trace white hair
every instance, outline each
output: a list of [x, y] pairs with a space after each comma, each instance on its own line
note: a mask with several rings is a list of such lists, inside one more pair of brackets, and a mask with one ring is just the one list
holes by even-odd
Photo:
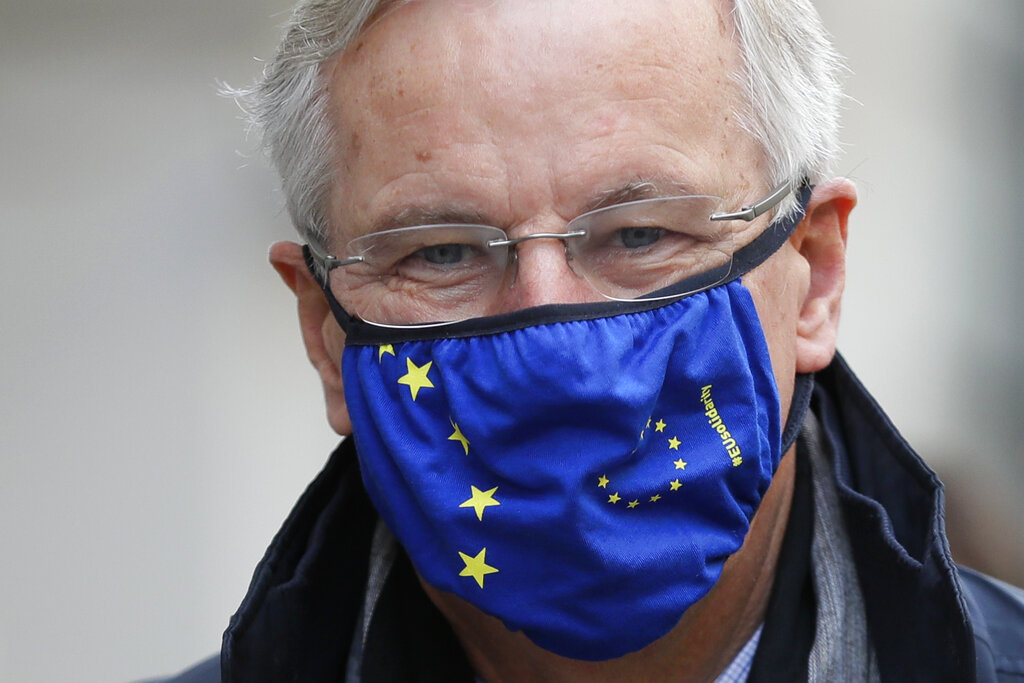
[[[745, 110], [736, 112], [745, 129], [761, 145], [767, 157], [770, 186], [807, 179], [813, 183], [828, 178], [839, 149], [839, 111], [842, 94], [839, 77], [844, 68], [810, 0], [730, 0], [734, 7], [733, 15], [743, 60], [743, 72], [733, 75], [742, 92]], [[333, 56], [345, 49], [369, 24], [388, 11], [415, 0], [300, 0], [294, 9], [276, 53], [257, 82], [249, 88], [226, 90], [236, 97], [254, 127], [261, 131], [264, 145], [282, 179], [287, 208], [294, 224], [305, 240], [325, 248], [329, 231], [328, 206], [333, 177], [332, 146], [335, 133], [329, 120], [323, 65]], [[796, 199], [791, 194], [775, 214], [777, 219], [796, 210]]]
[[[811, 0], [734, 0], [733, 17], [739, 39], [744, 69], [737, 77], [746, 111], [738, 112], [744, 127], [761, 146], [767, 157], [771, 187], [786, 181], [818, 183], [830, 177], [840, 150], [839, 131], [840, 107], [843, 95], [839, 76], [846, 70], [842, 60], [835, 50]], [[776, 220], [796, 210], [797, 199], [791, 194], [776, 213]]]

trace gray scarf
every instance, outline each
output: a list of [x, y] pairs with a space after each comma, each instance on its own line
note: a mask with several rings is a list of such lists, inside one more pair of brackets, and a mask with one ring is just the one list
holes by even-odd
[[864, 604], [858, 581], [849, 539], [842, 518], [833, 468], [833, 452], [822, 435], [818, 419], [810, 411], [805, 420], [798, 446], [807, 456], [811, 464], [814, 505], [814, 520], [811, 550], [811, 568], [817, 605], [816, 631], [808, 662], [808, 680], [812, 683], [839, 681], [848, 682], [873, 682], [879, 680], [876, 656], [869, 638]]

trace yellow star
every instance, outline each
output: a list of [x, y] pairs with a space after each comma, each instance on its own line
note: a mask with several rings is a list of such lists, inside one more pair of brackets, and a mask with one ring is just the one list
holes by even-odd
[[454, 429], [454, 432], [448, 438], [448, 440], [455, 441], [461, 443], [466, 454], [468, 455], [469, 447], [469, 441], [462, 433], [458, 425], [454, 421], [450, 419], [450, 422]]
[[471, 577], [475, 579], [481, 589], [484, 587], [484, 576], [489, 574], [498, 573], [498, 569], [486, 564], [485, 559], [486, 548], [483, 548], [474, 558], [459, 551], [460, 558], [465, 562], [465, 568], [461, 571], [459, 575], [465, 577]]
[[680, 459], [676, 460], [678, 461], [674, 461], [675, 469], [681, 469], [679, 470], [685, 469], [687, 463]]
[[629, 509], [633, 509], [639, 505], [639, 501], [638, 500], [634, 500], [630, 502], [629, 502], [627, 506]]
[[651, 419], [649, 418], [646, 423], [646, 427], [644, 428], [649, 428], [651, 425]]
[[663, 432], [667, 424], [665, 423], [660, 419], [659, 420], [655, 425], [655, 430], [658, 432]]
[[389, 344], [380, 345], [378, 351], [378, 357], [379, 363], [385, 354], [389, 354], [395, 356], [393, 345]]
[[645, 436], [645, 430], [642, 430], [640, 436], [641, 441]]
[[415, 401], [418, 395], [419, 390], [423, 388], [433, 388], [434, 386], [428, 376], [430, 370], [432, 365], [432, 360], [421, 367], [415, 365], [411, 358], [407, 358], [407, 373], [397, 380], [397, 383], [406, 385], [410, 387], [412, 400]]
[[674, 450], [678, 450], [680, 444], [682, 443], [674, 436], [668, 440], [668, 444], [670, 449]]
[[599, 477], [598, 482], [598, 486], [602, 488], [606, 488], [608, 483], [609, 483], [609, 479], [605, 476], [603, 475]]
[[485, 508], [492, 506], [499, 506], [501, 503], [493, 498], [493, 494], [497, 491], [497, 486], [487, 491], [480, 491], [476, 486], [471, 486], [471, 490], [472, 494], [471, 498], [460, 504], [459, 508], [465, 508], [470, 507], [474, 508], [478, 517], [478, 520], [482, 521], [482, 516]]
[[650, 502], [656, 502], [661, 499], [661, 498], [660, 494], [656, 494], [650, 498]]
[[681, 482], [677, 479], [671, 482], [670, 483], [670, 491], [674, 491], [678, 490], [681, 486]]
[[621, 498], [617, 492], [609, 496], [608, 502], [614, 504], [618, 502], [622, 499]]

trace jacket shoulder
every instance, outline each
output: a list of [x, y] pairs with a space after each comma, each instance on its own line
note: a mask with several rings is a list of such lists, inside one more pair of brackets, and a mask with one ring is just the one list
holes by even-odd
[[1024, 675], [1024, 590], [964, 567], [958, 567], [958, 573], [974, 631], [979, 669], [990, 668], [1000, 680], [1020, 680]]

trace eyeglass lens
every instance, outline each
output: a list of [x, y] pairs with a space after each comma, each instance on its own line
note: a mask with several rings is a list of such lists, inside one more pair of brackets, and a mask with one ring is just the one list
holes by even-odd
[[[498, 228], [480, 225], [434, 225], [375, 232], [350, 241], [344, 253], [348, 256], [360, 256], [363, 261], [331, 270], [328, 276], [332, 292], [347, 310], [368, 322], [392, 326], [407, 326], [456, 321], [493, 314], [502, 291], [514, 278], [515, 246], [492, 244], [507, 240], [506, 233]], [[579, 216], [566, 226], [566, 233], [584, 233], [563, 239], [571, 268], [595, 289], [595, 298], [626, 300], [649, 297], [653, 293], [702, 273], [722, 273], [716, 282], [702, 282], [704, 288], [726, 279], [734, 250], [730, 224], [708, 220], [721, 201], [716, 197], [691, 196], [644, 200], [605, 208]], [[672, 298], [692, 292], [672, 292]]]

